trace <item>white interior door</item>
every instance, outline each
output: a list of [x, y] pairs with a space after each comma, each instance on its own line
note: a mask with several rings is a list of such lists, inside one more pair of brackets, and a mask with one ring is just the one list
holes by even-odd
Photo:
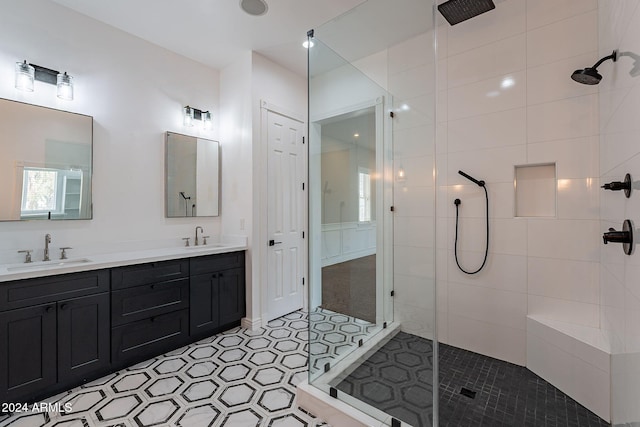
[[303, 123], [269, 110], [267, 114], [268, 166], [268, 210], [267, 214], [268, 246], [267, 321], [299, 309], [303, 307], [302, 263], [303, 259], [303, 190]]

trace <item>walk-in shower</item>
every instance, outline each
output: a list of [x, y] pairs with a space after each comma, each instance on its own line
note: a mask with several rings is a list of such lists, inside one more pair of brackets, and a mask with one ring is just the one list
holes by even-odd
[[[567, 75], [585, 61], [596, 65], [576, 73], [581, 84], [598, 81], [597, 67], [617, 54], [594, 61], [611, 45], [598, 46], [598, 26], [598, 7], [576, 0], [566, 9], [550, 1], [501, 0], [496, 2], [367, 0], [347, 13], [309, 32], [314, 44], [308, 51], [309, 127], [309, 385], [329, 405], [345, 413], [358, 409], [362, 426], [466, 426], [607, 425], [626, 384], [611, 395], [616, 380], [611, 367], [616, 354], [608, 345], [604, 329], [620, 319], [608, 305], [616, 298], [603, 282], [617, 275], [600, 268], [602, 244], [602, 231], [621, 224], [616, 216], [601, 227], [598, 201], [602, 196], [600, 169], [603, 160], [611, 171], [606, 182], [619, 175], [622, 161], [599, 137], [597, 113], [619, 115], [624, 109], [611, 109], [635, 83], [617, 68], [599, 91], [575, 84]], [[629, 123], [611, 119], [613, 139], [631, 134]], [[612, 92], [610, 103], [600, 104], [597, 97], [620, 81], [622, 88]], [[310, 406], [321, 418], [335, 415], [337, 410], [325, 410]], [[601, 258], [613, 265], [624, 262], [609, 252]], [[621, 16], [606, 9], [604, 19]], [[330, 425], [349, 424], [328, 418]], [[482, 8], [464, 10], [471, 3]], [[633, 419], [632, 409], [623, 416]], [[621, 207], [619, 198], [610, 205]]]

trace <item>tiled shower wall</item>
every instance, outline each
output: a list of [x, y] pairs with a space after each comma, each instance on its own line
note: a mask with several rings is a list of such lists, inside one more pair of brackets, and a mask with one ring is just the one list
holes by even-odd
[[[599, 86], [600, 108], [600, 181], [605, 182], [622, 179], [625, 173], [630, 173], [635, 182], [631, 198], [627, 199], [621, 193], [602, 192], [600, 205], [601, 231], [610, 227], [620, 229], [623, 220], [627, 218], [634, 221], [636, 231], [640, 222], [640, 190], [638, 183], [640, 172], [640, 0], [600, 0], [599, 5], [599, 56], [605, 56], [617, 48], [621, 55], [615, 65], [610, 62], [600, 69], [603, 79]], [[640, 408], [637, 403], [637, 397], [640, 393], [640, 254], [637, 250], [632, 256], [625, 256], [620, 245], [609, 245], [601, 248], [601, 314], [602, 328], [608, 330], [612, 341], [612, 417], [614, 425], [626, 425], [640, 422]]]
[[[601, 242], [599, 213], [598, 88], [578, 84], [569, 79], [573, 70], [590, 66], [598, 59], [598, 5], [596, 0], [503, 0], [493, 11], [452, 27], [439, 16], [437, 35], [438, 57], [436, 166], [437, 170], [437, 255], [438, 325], [439, 341], [522, 365], [526, 363], [526, 315], [531, 314], [598, 328], [600, 323], [599, 254]], [[514, 166], [519, 165], [555, 163], [557, 184], [555, 217], [515, 217]], [[482, 261], [485, 240], [484, 191], [457, 174], [459, 169], [486, 181], [490, 200], [490, 246], [487, 266], [478, 275], [467, 275], [459, 271], [454, 260], [455, 198], [462, 199], [460, 233], [458, 251], [461, 264], [468, 270], [475, 269]]]

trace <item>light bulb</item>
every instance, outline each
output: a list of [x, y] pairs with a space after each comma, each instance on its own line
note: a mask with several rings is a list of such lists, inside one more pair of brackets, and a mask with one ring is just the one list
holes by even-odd
[[64, 100], [73, 100], [74, 96], [73, 77], [64, 72], [57, 75], [57, 97]]
[[17, 62], [15, 68], [15, 88], [21, 90], [30, 92], [34, 92], [34, 86], [35, 68], [27, 63], [26, 60], [23, 62]]
[[190, 127], [193, 126], [193, 122], [194, 112], [192, 108], [186, 105], [183, 109], [183, 122], [184, 126]]
[[203, 128], [204, 130], [208, 130], [211, 129], [212, 125], [212, 116], [210, 112], [208, 111], [204, 111], [206, 112], [202, 112], [202, 116]]

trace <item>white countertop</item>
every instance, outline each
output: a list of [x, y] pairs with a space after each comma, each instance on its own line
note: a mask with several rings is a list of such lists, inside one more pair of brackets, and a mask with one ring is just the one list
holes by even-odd
[[53, 259], [47, 262], [41, 261], [30, 263], [8, 264], [0, 264], [0, 282], [22, 279], [85, 271], [151, 262], [185, 258], [238, 251], [247, 249], [246, 239], [244, 242], [240, 241], [207, 244], [198, 246], [161, 248], [90, 255], [86, 257], [71, 257], [66, 260]]

